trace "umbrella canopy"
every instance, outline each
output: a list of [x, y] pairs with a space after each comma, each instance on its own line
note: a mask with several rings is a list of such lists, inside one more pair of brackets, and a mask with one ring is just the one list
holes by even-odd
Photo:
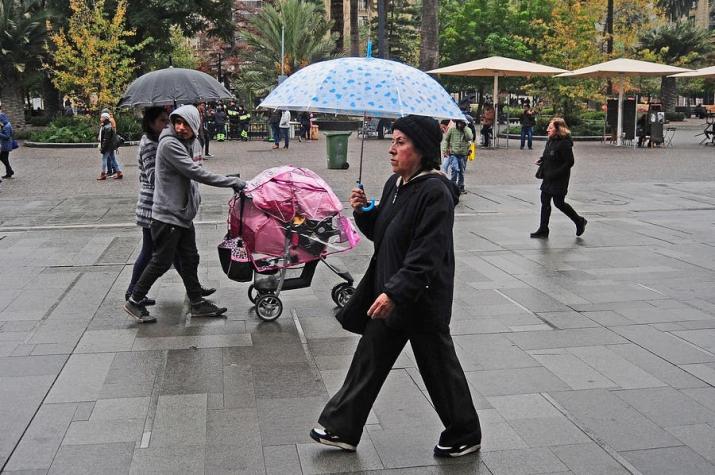
[[677, 73], [690, 71], [688, 69], [656, 63], [623, 58], [619, 58], [558, 75], [557, 77], [593, 77], [598, 78], [619, 77], [621, 85], [619, 89], [617, 131], [616, 142], [619, 147], [622, 143], [623, 121], [623, 99], [625, 76], [637, 77], [640, 76], [650, 77], [667, 76]]
[[487, 76], [510, 76], [514, 77], [535, 76], [551, 76], [566, 72], [566, 70], [539, 64], [497, 56], [490, 57], [481, 59], [440, 68], [428, 71], [430, 73], [446, 75], [482, 77]]
[[677, 73], [690, 71], [689, 69], [650, 62], [623, 58], [619, 58], [561, 74], [555, 77], [598, 77], [605, 78], [617, 76], [637, 76], [654, 77], [671, 75]]
[[398, 62], [369, 57], [346, 57], [312, 64], [296, 72], [274, 89], [259, 107], [263, 108], [348, 114], [395, 118], [411, 114], [446, 119], [463, 119], [463, 115], [452, 98], [439, 83], [422, 71]]
[[[493, 92], [496, 118], [498, 116], [498, 77], [551, 76], [566, 72], [566, 70], [529, 62], [498, 56], [493, 56], [485, 58], [427, 71], [431, 73], [445, 75], [475, 77], [494, 77]], [[496, 122], [497, 130], [495, 137], [495, 144], [498, 139], [498, 119]], [[508, 134], [507, 136], [507, 148], [508, 146]]]
[[196, 70], [170, 67], [144, 74], [131, 83], [120, 100], [119, 107], [143, 107], [187, 104], [234, 99], [233, 95], [215, 79], [207, 74]]
[[671, 77], [678, 78], [683, 78], [706, 77], [715, 77], [715, 66], [698, 69], [694, 71], [685, 72], [672, 75]]

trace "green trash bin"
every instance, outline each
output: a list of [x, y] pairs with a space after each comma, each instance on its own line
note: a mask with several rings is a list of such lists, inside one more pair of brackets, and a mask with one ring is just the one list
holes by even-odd
[[350, 131], [324, 131], [323, 133], [326, 137], [328, 169], [349, 169], [349, 164], [347, 161], [347, 155], [348, 139], [352, 132]]

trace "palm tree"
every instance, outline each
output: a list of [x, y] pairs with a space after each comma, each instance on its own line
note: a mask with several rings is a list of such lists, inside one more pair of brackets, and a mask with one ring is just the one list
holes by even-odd
[[[682, 66], [689, 66], [700, 63], [705, 63], [708, 56], [713, 53], [712, 34], [701, 28], [691, 21], [677, 22], [657, 28], [646, 33], [640, 39], [641, 49], [656, 55], [660, 60], [668, 64]], [[661, 77], [661, 97], [665, 110], [669, 112], [674, 111], [677, 94], [675, 78]]]
[[277, 77], [281, 72], [281, 42], [282, 30], [285, 29], [285, 53], [283, 68], [286, 75], [290, 75], [299, 69], [315, 61], [330, 57], [334, 50], [338, 34], [329, 32], [333, 23], [325, 20], [323, 15], [316, 11], [316, 5], [298, 0], [280, 0], [275, 5], [266, 4], [262, 11], [251, 18], [249, 27], [240, 34], [253, 51], [251, 63], [244, 66], [245, 70], [256, 71], [252, 76], [253, 81], [267, 87], [275, 83]]
[[663, 9], [670, 19], [672, 21], [677, 21], [688, 16], [689, 12], [697, 5], [697, 0], [658, 0], [657, 5]]
[[439, 6], [439, 0], [423, 0], [422, 5], [422, 20], [421, 31], [420, 56], [419, 65], [421, 70], [429, 70], [439, 67], [439, 20], [438, 16]]
[[350, 0], [350, 16], [349, 20], [350, 32], [350, 55], [355, 57], [360, 55], [360, 36], [359, 32], [358, 11], [358, 0]]
[[0, 79], [3, 108], [8, 114], [14, 126], [20, 128], [25, 125], [24, 114], [24, 97], [22, 84], [27, 75], [41, 68], [46, 48], [47, 30], [45, 22], [48, 16], [37, 0], [0, 0]]

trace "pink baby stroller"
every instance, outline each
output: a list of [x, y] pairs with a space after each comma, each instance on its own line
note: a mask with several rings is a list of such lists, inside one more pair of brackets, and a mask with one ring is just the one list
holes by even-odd
[[[229, 230], [225, 240], [219, 246], [219, 255], [224, 272], [233, 280], [245, 282], [254, 280], [248, 291], [248, 297], [255, 305], [256, 314], [263, 320], [272, 321], [281, 315], [283, 307], [280, 297], [281, 291], [310, 287], [318, 263], [322, 262], [332, 271], [344, 280], [332, 289], [332, 300], [341, 308], [354, 293], [352, 276], [327, 262], [326, 257], [330, 254], [351, 249], [357, 245], [359, 236], [349, 219], [342, 214], [342, 204], [324, 180], [310, 170], [291, 166], [283, 166], [266, 170], [251, 180], [241, 194], [236, 194], [229, 203]], [[296, 277], [287, 277], [288, 270], [301, 273]]]

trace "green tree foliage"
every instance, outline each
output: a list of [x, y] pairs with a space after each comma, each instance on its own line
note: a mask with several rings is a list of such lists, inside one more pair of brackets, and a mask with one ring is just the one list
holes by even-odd
[[677, 21], [688, 16], [695, 3], [693, 0], [658, 0], [657, 2], [658, 6], [662, 8], [669, 17], [671, 21]]
[[70, 0], [72, 15], [69, 19], [66, 29], [62, 29], [51, 36], [55, 49], [52, 61], [48, 66], [52, 73], [52, 81], [61, 92], [75, 96], [90, 104], [95, 101], [100, 106], [113, 106], [118, 100], [127, 84], [132, 78], [136, 67], [132, 54], [138, 49], [143, 48], [145, 41], [131, 47], [126, 40], [136, 33], [125, 28], [126, 1], [122, 0], [117, 4], [112, 17], [108, 18], [105, 12], [105, 0]]
[[199, 63], [196, 51], [177, 25], [171, 26], [169, 41], [170, 48], [167, 52], [159, 51], [155, 51], [151, 60], [146, 66], [146, 69], [151, 70], [161, 69], [171, 66], [179, 68], [195, 69]]
[[285, 26], [285, 46], [284, 71], [287, 76], [313, 62], [330, 57], [335, 48], [337, 34], [330, 34], [331, 22], [326, 21], [323, 15], [317, 14], [315, 5], [297, 0], [280, 0], [274, 5], [266, 4], [261, 11], [251, 18], [249, 27], [240, 34], [251, 49], [251, 63], [244, 65], [245, 69], [253, 71], [251, 81], [265, 89], [276, 82], [276, 78], [281, 72], [281, 30]]
[[[386, 33], [390, 59], [417, 66], [419, 61], [421, 9], [413, 0], [392, 0], [387, 4], [386, 19]], [[378, 24], [378, 19], [376, 15], [370, 22], [370, 34], [374, 44], [377, 36]]]
[[[658, 27], [643, 34], [640, 41], [642, 48], [640, 52], [644, 59], [661, 62], [672, 65], [686, 67], [704, 65], [713, 53], [713, 35], [708, 31], [701, 28], [691, 21], [677, 22]], [[662, 77], [661, 82], [661, 97], [666, 111], [673, 112], [677, 96], [676, 78]]]
[[41, 68], [45, 53], [45, 46], [47, 38], [47, 29], [45, 24], [48, 14], [39, 1], [31, 0], [0, 0], [0, 94], [5, 110], [9, 114], [14, 126], [19, 128], [24, 126], [23, 102], [23, 87], [29, 84], [36, 78], [36, 74]]

